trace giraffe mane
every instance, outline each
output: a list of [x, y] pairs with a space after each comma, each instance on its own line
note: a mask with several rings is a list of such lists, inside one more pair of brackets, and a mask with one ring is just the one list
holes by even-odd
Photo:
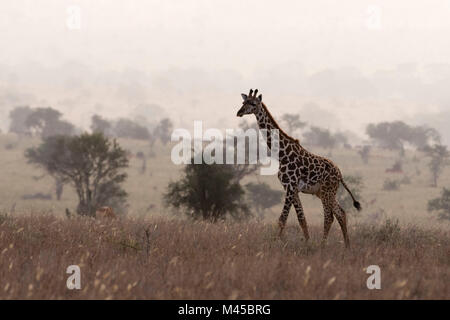
[[294, 142], [299, 143], [299, 140], [290, 136], [282, 129], [281, 128], [272, 115], [265, 104], [262, 101], [261, 103], [267, 115], [274, 125], [279, 131], [282, 134], [288, 139]]

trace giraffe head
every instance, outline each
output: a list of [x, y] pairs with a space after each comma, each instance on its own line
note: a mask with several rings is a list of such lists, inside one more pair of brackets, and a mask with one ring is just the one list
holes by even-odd
[[241, 95], [243, 99], [243, 104], [237, 114], [238, 117], [242, 117], [243, 115], [250, 114], [255, 114], [261, 109], [262, 105], [262, 95], [257, 96], [258, 90], [256, 88], [254, 92], [251, 88], [249, 94], [250, 95], [242, 94]]

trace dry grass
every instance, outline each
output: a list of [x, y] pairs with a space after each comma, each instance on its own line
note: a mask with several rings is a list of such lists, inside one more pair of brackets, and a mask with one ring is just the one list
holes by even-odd
[[[307, 195], [301, 197], [313, 239], [305, 245], [292, 208], [284, 240], [277, 239], [274, 225], [281, 211], [282, 203], [272, 208], [263, 222], [210, 224], [168, 219], [169, 215], [161, 200], [161, 196], [169, 182], [178, 178], [181, 168], [170, 161], [170, 146], [157, 145], [154, 149], [156, 156], [148, 159], [148, 170], [143, 176], [139, 172], [141, 161], [132, 157], [128, 171], [129, 177], [124, 187], [129, 194], [130, 209], [127, 218], [110, 222], [83, 219], [65, 220], [64, 208], [74, 209], [78, 199], [71, 186], [65, 186], [62, 201], [22, 200], [23, 194], [53, 193], [55, 183], [48, 176], [37, 179], [43, 172], [27, 164], [23, 155], [25, 149], [41, 142], [34, 138], [21, 138], [10, 134], [0, 136], [2, 179], [8, 183], [0, 184], [0, 298], [91, 299], [113, 298], [118, 299], [207, 299], [231, 298], [244, 299], [355, 299], [449, 299], [449, 241], [450, 223], [441, 221], [426, 211], [427, 201], [440, 195], [441, 187], [450, 184], [450, 167], [446, 168], [439, 181], [440, 188], [430, 188], [431, 179], [425, 155], [408, 151], [403, 161], [404, 175], [394, 176], [385, 172], [398, 158], [398, 154], [374, 148], [368, 165], [364, 165], [355, 150], [334, 150], [331, 158], [346, 175], [361, 175], [365, 186], [360, 199], [364, 209], [359, 217], [349, 212], [351, 251], [344, 250], [338, 225], [334, 223], [327, 247], [320, 249], [319, 242], [322, 233], [323, 215], [320, 200]], [[66, 268], [73, 264], [81, 266], [83, 290], [67, 290], [66, 285]], [[373, 264], [381, 266], [382, 290], [368, 290], [366, 286], [368, 275], [363, 269]], [[382, 191], [384, 179], [409, 177], [411, 183], [402, 185], [397, 191]], [[120, 144], [134, 154], [139, 151], [150, 152], [147, 142], [120, 140]], [[249, 180], [268, 183], [273, 189], [282, 190], [276, 176], [256, 176]], [[399, 220], [401, 224], [370, 224], [384, 219]], [[329, 151], [311, 150], [324, 156]]]
[[[49, 215], [36, 214], [15, 216], [0, 216], [0, 299], [107, 299], [366, 299], [448, 299], [450, 264], [448, 231], [436, 229], [423, 229], [416, 227], [401, 227], [393, 222], [379, 225], [352, 225], [350, 230], [352, 250], [344, 250], [339, 229], [334, 224], [327, 247], [320, 249], [319, 242], [322, 230], [314, 226], [310, 229], [313, 237], [308, 245], [304, 243], [298, 226], [288, 226], [284, 240], [277, 239], [274, 225], [257, 222], [212, 224], [154, 218], [149, 220], [130, 218], [105, 223], [88, 218], [67, 220]], [[66, 267], [76, 264], [81, 268], [81, 290], [67, 290], [66, 285]], [[373, 264], [380, 265], [382, 290], [370, 290], [365, 286], [368, 275], [364, 269]]]

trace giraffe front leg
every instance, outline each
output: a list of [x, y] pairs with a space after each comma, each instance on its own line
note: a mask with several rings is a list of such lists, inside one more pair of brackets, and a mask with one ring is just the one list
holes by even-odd
[[279, 236], [280, 238], [285, 227], [286, 223], [289, 213], [292, 203], [292, 197], [293, 197], [292, 193], [289, 188], [286, 194], [284, 206], [281, 214], [279, 220], [279, 228], [280, 228], [279, 232]]
[[296, 211], [298, 220], [304, 234], [305, 240], [308, 241], [309, 239], [309, 234], [306, 220], [303, 209], [298, 193], [295, 193], [294, 200], [293, 204]]

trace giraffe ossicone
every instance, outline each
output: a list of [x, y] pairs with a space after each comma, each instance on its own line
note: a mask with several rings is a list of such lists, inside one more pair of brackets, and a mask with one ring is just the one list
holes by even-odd
[[[342, 231], [346, 247], [350, 246], [347, 228], [347, 222], [346, 213], [337, 201], [336, 196], [339, 185], [342, 184], [352, 197], [355, 208], [361, 211], [361, 206], [345, 183], [338, 167], [330, 160], [307, 151], [298, 140], [290, 136], [281, 129], [262, 100], [262, 95], [257, 96], [258, 90], [250, 89], [249, 94], [241, 94], [243, 103], [237, 114], [238, 118], [250, 114], [255, 114], [260, 129], [269, 131], [278, 130], [278, 160], [279, 164], [278, 177], [286, 193], [283, 209], [279, 219], [280, 237], [282, 233], [292, 204], [296, 211], [298, 220], [306, 239], [309, 240], [309, 233], [301, 202], [299, 196], [299, 192], [316, 195], [322, 202], [324, 213], [324, 224], [323, 243], [327, 239], [330, 228], [335, 217], [337, 219]], [[272, 142], [268, 134], [266, 142], [270, 150]]]

